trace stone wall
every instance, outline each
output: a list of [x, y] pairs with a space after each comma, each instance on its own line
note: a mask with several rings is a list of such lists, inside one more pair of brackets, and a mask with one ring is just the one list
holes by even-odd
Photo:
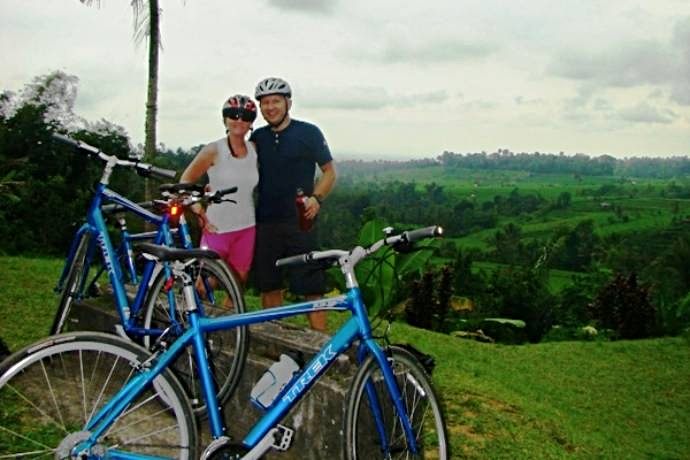
[[[344, 411], [344, 401], [354, 370], [349, 356], [343, 354], [301, 401], [295, 406], [282, 423], [295, 431], [291, 447], [288, 451], [279, 453], [270, 452], [267, 458], [286, 459], [335, 459], [342, 458], [343, 441], [342, 422]], [[302, 352], [307, 363], [328, 339], [327, 335], [277, 322], [270, 322], [250, 327], [249, 353], [241, 381], [233, 396], [224, 406], [224, 415], [229, 434], [233, 440], [240, 442], [248, 430], [261, 415], [262, 411], [250, 402], [249, 396], [251, 389], [265, 371], [284, 352]], [[101, 297], [97, 302], [91, 301], [81, 303], [73, 307], [69, 321], [72, 330], [94, 330], [114, 332], [114, 324], [118, 323], [114, 308], [107, 297]], [[210, 442], [207, 421], [202, 419], [199, 423], [201, 434], [201, 450]]]

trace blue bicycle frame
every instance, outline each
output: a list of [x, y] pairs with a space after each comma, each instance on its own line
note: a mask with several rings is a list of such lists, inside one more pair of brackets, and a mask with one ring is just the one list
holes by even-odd
[[[90, 240], [84, 269], [86, 273], [98, 245], [100, 250], [113, 292], [116, 308], [122, 325], [126, 332], [137, 336], [148, 335], [159, 335], [163, 330], [141, 328], [136, 325], [135, 315], [143, 308], [148, 288], [154, 273], [155, 262], [147, 262], [144, 268], [134, 300], [130, 303], [125, 289], [122, 269], [117, 261], [117, 253], [113, 247], [101, 209], [104, 200], [121, 205], [131, 212], [158, 227], [153, 241], [157, 244], [170, 246], [174, 245], [168, 214], [160, 216], [153, 213], [108, 188], [103, 184], [99, 182], [87, 213], [87, 221], [78, 230], [72, 243], [58, 289], [64, 280], [66, 273], [74, 258], [76, 247], [84, 234], [89, 234], [95, 237]], [[180, 235], [189, 235], [185, 225], [180, 225]], [[187, 241], [188, 248], [192, 246], [191, 238], [182, 236], [182, 242]], [[83, 283], [78, 291], [83, 292]], [[82, 283], [87, 280], [84, 276]]]
[[[341, 296], [258, 311], [212, 318], [203, 317], [194, 309], [190, 310], [188, 328], [165, 352], [160, 354], [144, 369], [133, 378], [90, 420], [85, 429], [91, 433], [91, 437], [77, 447], [84, 450], [92, 447], [137, 396], [146, 387], [173, 362], [182, 350], [189, 346], [193, 347], [209, 418], [211, 435], [216, 439], [224, 435], [225, 431], [203, 341], [204, 333], [265, 322], [318, 311], [350, 311], [352, 316], [280, 393], [272, 405], [244, 438], [242, 444], [249, 449], [255, 447], [278, 423], [325, 372], [333, 362], [358, 339], [359, 343], [357, 355], [361, 363], [367, 355], [372, 355], [382, 370], [391, 399], [400, 418], [411, 450], [416, 453], [418, 449], [410, 420], [385, 352], [373, 338], [370, 324], [359, 288], [353, 287]], [[379, 433], [384, 433], [382, 415], [375, 396], [372, 400], [375, 423]], [[110, 450], [107, 458], [118, 459], [153, 458], [116, 450]], [[374, 392], [368, 391], [370, 399]]]
[[[138, 242], [150, 242], [155, 241], [159, 231], [150, 231], [131, 234], [127, 229], [125, 218], [117, 215], [116, 219], [120, 237], [120, 243], [116, 250], [119, 262], [124, 271], [127, 280], [123, 279], [123, 282], [135, 285], [139, 284], [139, 278], [133, 254], [133, 243]], [[106, 266], [102, 265], [94, 276], [84, 292], [88, 293], [92, 291], [100, 277], [106, 270]], [[61, 286], [67, 274], [67, 270], [65, 269], [57, 286]], [[171, 228], [170, 231], [173, 237], [179, 232], [176, 228]], [[188, 232], [185, 225], [183, 232]], [[103, 208], [104, 214], [106, 210]]]

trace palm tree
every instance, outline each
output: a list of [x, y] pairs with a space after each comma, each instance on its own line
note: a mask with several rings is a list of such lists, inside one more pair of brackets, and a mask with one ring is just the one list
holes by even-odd
[[[156, 127], [159, 59], [159, 51], [161, 47], [160, 24], [160, 9], [158, 0], [130, 0], [134, 15], [134, 40], [137, 45], [148, 37], [148, 84], [146, 108], [145, 135], [144, 156], [149, 161], [156, 155]], [[94, 4], [100, 7], [100, 0], [80, 0], [83, 4], [90, 6]]]

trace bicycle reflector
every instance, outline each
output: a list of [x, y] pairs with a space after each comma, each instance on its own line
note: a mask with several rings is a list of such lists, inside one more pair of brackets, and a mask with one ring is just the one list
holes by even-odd
[[170, 214], [172, 217], [176, 217], [179, 215], [180, 211], [180, 206], [176, 204], [174, 204], [170, 206]]

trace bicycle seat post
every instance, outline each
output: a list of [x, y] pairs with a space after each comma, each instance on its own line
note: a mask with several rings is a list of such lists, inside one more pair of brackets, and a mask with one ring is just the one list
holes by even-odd
[[196, 297], [194, 289], [194, 283], [191, 275], [187, 272], [188, 268], [195, 259], [186, 262], [176, 261], [172, 262], [172, 275], [176, 278], [181, 279], [183, 283], [183, 292], [186, 305], [185, 311], [192, 312], [198, 310], [197, 306]]

